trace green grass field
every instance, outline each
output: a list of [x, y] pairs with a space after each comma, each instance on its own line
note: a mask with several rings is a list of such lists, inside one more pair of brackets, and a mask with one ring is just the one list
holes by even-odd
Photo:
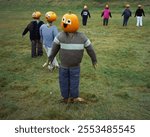
[[[140, 0], [135, 1], [133, 0], [124, 1], [118, 0], [113, 0], [109, 2], [112, 15], [112, 19], [109, 20], [109, 27], [103, 27], [102, 25], [101, 12], [107, 1], [103, 0], [99, 1], [100, 0], [62, 0], [43, 0], [0, 0], [0, 83], [0, 119], [21, 119], [64, 119], [78, 119], [111, 120], [117, 119], [119, 120], [130, 119], [150, 119], [150, 5], [148, 0], [144, 0], [140, 4], [144, 5], [146, 17], [143, 18], [143, 27], [140, 28], [136, 27], [136, 18], [134, 18], [134, 13]], [[46, 54], [42, 57], [32, 59], [30, 53], [30, 47], [29, 34], [22, 38], [21, 34], [28, 23], [32, 20], [31, 15], [34, 10], [39, 10], [43, 13], [42, 20], [46, 22], [44, 16], [47, 11], [52, 10], [56, 12], [58, 16], [58, 20], [54, 23], [61, 32], [60, 23], [62, 15], [69, 11], [71, 9], [72, 12], [77, 14], [81, 22], [80, 13], [84, 4], [88, 5], [92, 17], [88, 21], [88, 25], [84, 28], [81, 24], [79, 31], [84, 32], [92, 42], [97, 55], [98, 63], [98, 67], [95, 71], [92, 67], [90, 59], [85, 51], [81, 65], [80, 96], [86, 99], [87, 103], [83, 104], [79, 103], [74, 103], [64, 104], [59, 102], [60, 97], [60, 92], [58, 80], [58, 69], [51, 73], [46, 69], [42, 69], [42, 65], [46, 59]], [[133, 14], [127, 27], [122, 27], [122, 19], [121, 14], [123, 10], [123, 4], [130, 3]]]

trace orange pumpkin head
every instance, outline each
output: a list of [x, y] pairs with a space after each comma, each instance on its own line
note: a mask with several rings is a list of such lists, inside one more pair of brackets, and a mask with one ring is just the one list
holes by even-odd
[[48, 22], [52, 22], [56, 20], [57, 18], [57, 16], [55, 12], [51, 11], [47, 12], [47, 14], [46, 12], [45, 17]]
[[61, 25], [61, 26], [65, 33], [66, 32], [72, 33], [77, 31], [79, 27], [79, 21], [77, 15], [70, 13], [65, 14], [62, 18]]
[[32, 18], [37, 19], [39, 19], [41, 17], [41, 13], [42, 12], [36, 11], [32, 13]]

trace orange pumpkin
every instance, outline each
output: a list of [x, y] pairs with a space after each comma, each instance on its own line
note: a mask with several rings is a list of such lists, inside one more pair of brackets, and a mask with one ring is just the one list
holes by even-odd
[[39, 19], [41, 17], [41, 13], [42, 12], [36, 11], [32, 13], [32, 18], [37, 19]]
[[62, 18], [61, 25], [61, 26], [65, 33], [66, 32], [72, 33], [77, 31], [79, 27], [79, 21], [77, 15], [70, 13], [65, 14]]
[[57, 18], [57, 16], [55, 12], [51, 11], [47, 12], [47, 14], [46, 12], [45, 17], [48, 22], [52, 22], [56, 20]]

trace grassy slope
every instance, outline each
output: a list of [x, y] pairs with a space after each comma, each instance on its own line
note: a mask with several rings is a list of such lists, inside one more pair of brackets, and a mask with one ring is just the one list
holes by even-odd
[[[150, 28], [149, 24], [150, 18], [150, 12], [148, 2], [148, 0], [144, 0], [144, 8], [146, 12], [146, 16], [144, 19], [144, 26], [140, 28], [135, 27], [136, 19], [132, 17], [129, 21], [129, 25], [127, 28], [123, 28], [121, 14], [123, 5], [128, 2], [132, 5], [132, 11], [134, 12], [137, 4], [131, 0], [126, 2], [118, 1], [113, 0], [110, 4], [113, 18], [110, 21], [108, 27], [103, 27], [101, 24], [100, 14], [104, 4], [106, 3], [104, 0], [100, 2], [87, 0], [77, 1], [68, 6], [74, 0], [65, 0], [61, 2], [58, 0], [54, 1], [48, 0], [44, 2], [37, 0], [28, 0], [24, 1], [10, 0], [8, 1], [0, 0], [0, 20], [1, 24], [0, 29], [0, 63], [1, 61], [0, 70], [0, 119], [150, 119], [150, 74], [149, 70], [150, 66], [149, 62], [150, 58], [149, 40]], [[81, 97], [87, 98], [87, 104], [68, 104], [68, 105], [59, 103], [60, 96], [58, 80], [58, 70], [51, 74], [46, 69], [42, 69], [41, 66], [45, 61], [46, 57], [31, 59], [30, 56], [30, 43], [28, 37], [22, 38], [21, 34], [24, 28], [31, 19], [30, 16], [34, 9], [40, 10], [43, 14], [49, 10], [54, 10], [58, 15], [58, 19], [55, 23], [61, 32], [60, 26], [59, 26], [62, 15], [71, 9], [80, 17], [80, 13], [82, 6], [88, 2], [92, 18], [88, 20], [88, 27], [83, 27], [81, 26], [79, 31], [83, 32], [90, 38], [96, 51], [99, 65], [96, 71], [91, 67], [90, 60], [86, 53], [81, 64], [81, 73], [80, 90]], [[41, 19], [44, 20], [44, 15]]]

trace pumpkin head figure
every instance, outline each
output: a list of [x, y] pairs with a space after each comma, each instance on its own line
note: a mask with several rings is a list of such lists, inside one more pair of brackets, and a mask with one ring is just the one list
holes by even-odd
[[51, 11], [47, 12], [47, 14], [46, 12], [45, 17], [48, 22], [52, 22], [56, 20], [57, 18], [57, 16], [55, 12]]
[[105, 4], [105, 8], [108, 9], [109, 7], [108, 3], [106, 6]]
[[125, 7], [127, 8], [130, 8], [130, 5], [128, 4], [127, 3]]
[[41, 17], [41, 13], [42, 12], [36, 11], [32, 13], [32, 18], [37, 19], [39, 19]]
[[84, 5], [84, 9], [87, 9], [87, 5]]
[[62, 17], [61, 26], [65, 33], [66, 32], [72, 33], [77, 31], [79, 27], [79, 22], [78, 18], [75, 14], [69, 13], [66, 14]]

